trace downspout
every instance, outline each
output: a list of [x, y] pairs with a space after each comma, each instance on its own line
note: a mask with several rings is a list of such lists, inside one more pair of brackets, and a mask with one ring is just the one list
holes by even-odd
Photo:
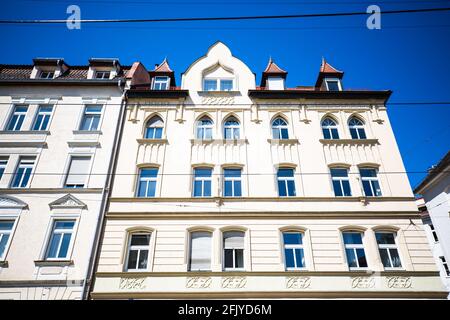
[[123, 129], [127, 100], [125, 85], [121, 78], [118, 83], [119, 90], [122, 90], [120, 111], [114, 138], [113, 147], [108, 168], [108, 172], [102, 194], [102, 200], [95, 234], [91, 249], [91, 254], [86, 274], [83, 280], [82, 299], [83, 301], [88, 299], [93, 286], [94, 279], [93, 278], [94, 271], [99, 259], [99, 248], [101, 245], [101, 239], [100, 238], [103, 233], [105, 226], [105, 219], [106, 211], [109, 205], [109, 197], [114, 177], [113, 173], [115, 170], [120, 140]]

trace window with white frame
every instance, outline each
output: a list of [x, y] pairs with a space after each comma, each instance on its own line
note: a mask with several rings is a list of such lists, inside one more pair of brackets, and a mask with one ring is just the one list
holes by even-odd
[[194, 171], [193, 192], [193, 196], [196, 197], [210, 197], [211, 195], [212, 172], [212, 168], [195, 168]]
[[341, 91], [341, 84], [339, 79], [325, 79], [326, 86], [328, 91]]
[[29, 184], [34, 167], [35, 163], [35, 157], [22, 157], [19, 159], [19, 163], [14, 173], [14, 174], [11, 185], [12, 188], [25, 188], [29, 186]]
[[337, 125], [335, 121], [328, 117], [322, 121], [321, 125], [324, 139], [339, 139], [338, 129]]
[[371, 168], [359, 168], [360, 172], [361, 180], [365, 196], [369, 197], [370, 196], [382, 196], [382, 194], [380, 186], [377, 175], [377, 169]]
[[233, 79], [210, 78], [209, 78], [205, 78], [203, 81], [203, 91], [232, 91], [233, 89]]
[[0, 181], [3, 176], [3, 174], [6, 169], [9, 158], [10, 157], [1, 156], [0, 159]]
[[165, 90], [169, 89], [170, 78], [165, 76], [156, 76], [153, 80], [153, 90]]
[[240, 231], [229, 231], [223, 233], [223, 245], [224, 251], [223, 255], [224, 263], [224, 270], [243, 270], [244, 266], [244, 239], [245, 233]]
[[15, 221], [13, 220], [0, 220], [0, 261], [4, 260], [6, 255], [7, 250], [10, 242], [10, 239], [14, 225]]
[[98, 105], [87, 105], [85, 107], [80, 127], [80, 130], [87, 131], [95, 131], [99, 129], [99, 125], [102, 112], [102, 106]]
[[127, 259], [126, 264], [126, 271], [140, 271], [148, 269], [148, 265], [150, 246], [150, 242], [151, 234], [142, 232], [143, 233], [134, 233], [130, 234], [129, 238]]
[[205, 116], [199, 120], [197, 121], [196, 128], [196, 137], [197, 139], [208, 140], [212, 139], [213, 122], [209, 117]]
[[378, 246], [379, 252], [383, 266], [387, 269], [401, 268], [402, 267], [400, 258], [396, 242], [396, 233], [390, 232], [377, 232], [375, 233]]
[[304, 269], [306, 265], [305, 264], [305, 258], [303, 244], [303, 233], [299, 232], [283, 232], [283, 238], [284, 254], [286, 271], [287, 270]]
[[242, 192], [241, 169], [239, 168], [227, 168], [225, 169], [224, 170], [224, 196], [227, 197], [240, 197], [242, 196]]
[[11, 131], [17, 131], [21, 130], [22, 125], [26, 116], [28, 110], [28, 106], [24, 105], [16, 105], [14, 108], [9, 120], [6, 130]]
[[347, 261], [348, 267], [349, 265], [350, 270], [355, 269], [367, 268], [367, 264], [365, 252], [364, 247], [362, 240], [362, 234], [359, 232], [351, 232], [343, 232], [343, 237], [345, 250]]
[[272, 135], [273, 139], [289, 139], [288, 128], [287, 122], [283, 119], [279, 117], [272, 122]]
[[191, 242], [190, 244], [190, 248], [189, 271], [207, 271], [211, 270], [212, 241], [212, 233], [207, 231], [196, 231], [190, 233], [190, 238]]
[[145, 138], [148, 139], [161, 139], [162, 137], [163, 130], [164, 126], [164, 122], [159, 116], [155, 116], [153, 117], [147, 121], [145, 134]]
[[348, 123], [351, 136], [352, 139], [365, 139], [367, 138], [366, 135], [363, 122], [359, 119], [355, 117], [352, 117], [349, 121], [349, 123]]
[[54, 220], [51, 235], [48, 244], [45, 257], [48, 260], [52, 260], [69, 259], [69, 250], [73, 236], [75, 224], [75, 220]]
[[33, 128], [34, 131], [44, 131], [48, 129], [49, 124], [50, 120], [53, 110], [53, 106], [39, 106], [38, 112], [36, 116]]
[[158, 172], [158, 168], [143, 168], [141, 169], [140, 169], [138, 185], [137, 192], [137, 196], [140, 197], [155, 197], [156, 191], [157, 178]]
[[296, 194], [295, 186], [294, 173], [294, 169], [290, 168], [279, 168], [277, 173], [277, 177], [278, 191], [279, 196], [295, 196]]
[[42, 79], [53, 79], [54, 77], [55, 72], [53, 71], [41, 71], [39, 75], [39, 78]]
[[65, 186], [67, 188], [82, 188], [86, 187], [87, 179], [89, 174], [89, 170], [91, 161], [91, 156], [72, 156], [70, 162], [66, 177]]
[[435, 229], [433, 224], [429, 224], [430, 229], [435, 243], [439, 242], [439, 240]]
[[95, 74], [95, 79], [110, 79], [111, 72], [109, 71], [96, 71]]
[[224, 126], [224, 138], [227, 140], [239, 139], [240, 137], [240, 124], [238, 120], [234, 117], [230, 117], [225, 121]]
[[[441, 256], [439, 257], [442, 265], [447, 277], [450, 277], [450, 270], [447, 262], [444, 256]], [[1, 249], [0, 247], [0, 251], [1, 253]]]
[[351, 196], [351, 192], [349, 179], [348, 174], [348, 169], [344, 168], [330, 168], [330, 172], [331, 174], [333, 187], [335, 196]]

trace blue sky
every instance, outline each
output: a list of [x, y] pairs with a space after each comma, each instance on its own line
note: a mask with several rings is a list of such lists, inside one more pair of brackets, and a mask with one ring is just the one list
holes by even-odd
[[[235, 56], [243, 60], [257, 75], [257, 84], [270, 56], [283, 68], [289, 72], [287, 83], [290, 86], [314, 84], [322, 56], [338, 69], [345, 71], [344, 86], [349, 88], [394, 90], [389, 102], [450, 101], [449, 79], [450, 71], [450, 12], [392, 15], [382, 15], [382, 30], [367, 30], [365, 16], [304, 19], [251, 21], [112, 24], [94, 25], [83, 24], [81, 30], [69, 30], [63, 25], [0, 25], [1, 40], [0, 63], [31, 64], [33, 57], [63, 57], [69, 65], [86, 64], [90, 57], [118, 57], [124, 66], [140, 60], [149, 70], [167, 56], [179, 84], [181, 73], [213, 43], [218, 40], [227, 44]], [[144, 18], [195, 17], [293, 14], [360, 11], [365, 11], [369, 4], [378, 4], [382, 10], [408, 9], [431, 7], [450, 7], [450, 1], [440, 0], [417, 1], [411, 0], [368, 1], [364, 0], [262, 0], [216, 0], [129, 0], [15, 0], [0, 2], [0, 19], [65, 19], [67, 5], [74, 4], [81, 6], [81, 19]], [[387, 109], [407, 171], [424, 171], [443, 157], [450, 148], [450, 105], [392, 105]], [[426, 173], [408, 173], [413, 188], [422, 180]]]

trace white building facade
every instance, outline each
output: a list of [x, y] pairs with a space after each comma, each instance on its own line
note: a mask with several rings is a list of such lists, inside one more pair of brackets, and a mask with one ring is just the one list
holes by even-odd
[[34, 59], [33, 65], [0, 65], [0, 263], [0, 299], [82, 299], [86, 294], [93, 262], [91, 258], [98, 238], [98, 227], [103, 215], [106, 196], [105, 186], [108, 180], [120, 113], [126, 73], [130, 68], [121, 66], [117, 59], [91, 59], [86, 66], [69, 66], [61, 59]]
[[151, 298], [321, 298], [358, 297], [444, 298], [446, 293], [440, 281], [408, 180], [405, 171], [385, 107], [391, 91], [356, 91], [344, 89], [342, 82], [343, 73], [323, 61], [316, 85], [309, 87], [285, 88], [286, 73], [271, 60], [263, 73], [261, 86], [256, 86], [254, 74], [242, 61], [232, 55], [228, 47], [219, 41], [184, 72], [180, 88], [175, 87], [173, 72], [166, 61], [150, 72], [149, 86], [132, 86], [127, 95], [127, 107], [114, 178], [91, 296], [96, 299]]
[[[450, 198], [450, 151], [435, 167], [431, 169], [426, 177], [414, 191], [424, 197], [416, 201], [421, 212], [425, 230], [428, 238], [429, 244], [437, 265], [439, 269], [441, 278], [446, 290], [450, 292]], [[448, 297], [450, 300], [450, 293]]]

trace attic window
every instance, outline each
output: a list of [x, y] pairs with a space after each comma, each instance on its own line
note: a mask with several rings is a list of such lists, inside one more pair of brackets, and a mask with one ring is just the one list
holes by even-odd
[[56, 72], [52, 71], [41, 71], [39, 77], [41, 79], [53, 79], [54, 77], [54, 73]]
[[267, 82], [267, 86], [269, 90], [284, 90], [284, 79], [281, 77], [268, 77]]
[[203, 90], [206, 91], [232, 91], [233, 89], [233, 79], [229, 79], [211, 78], [206, 78], [208, 79], [204, 79], [203, 86]]
[[110, 77], [111, 72], [109, 71], [96, 71], [95, 76], [96, 79], [109, 79]]
[[342, 91], [340, 81], [337, 79], [327, 79], [325, 80], [326, 86], [328, 91]]
[[164, 77], [158, 76], [154, 78], [153, 85], [153, 90], [167, 90], [169, 87], [169, 77]]

